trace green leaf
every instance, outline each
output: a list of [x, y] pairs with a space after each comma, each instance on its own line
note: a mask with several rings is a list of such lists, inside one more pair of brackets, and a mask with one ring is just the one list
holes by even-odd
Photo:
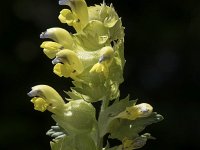
[[121, 67], [122, 73], [123, 71], [124, 65], [125, 65], [124, 50], [124, 41], [125, 40], [121, 39], [116, 42], [114, 42], [114, 47], [113, 47], [117, 54], [116, 58], [115, 56], [116, 61], [116, 65], [117, 64]]
[[[66, 100], [74, 100], [83, 99], [88, 102], [94, 102], [99, 101], [105, 98], [106, 96], [110, 101], [119, 97], [119, 85], [120, 77], [119, 73], [115, 73], [116, 76], [112, 75], [105, 81], [103, 77], [104, 76], [94, 76], [89, 79], [85, 78], [84, 82], [79, 81], [75, 81], [72, 83], [76, 86], [71, 88], [71, 91], [66, 92], [70, 97], [71, 98]], [[114, 71], [117, 72], [116, 67], [113, 67]], [[121, 77], [123, 78], [122, 75]], [[111, 71], [113, 71], [112, 69]], [[119, 67], [118, 68], [119, 70]], [[116, 80], [118, 81], [115, 81]]]
[[110, 38], [113, 40], [116, 40], [121, 39], [119, 40], [123, 39], [125, 34], [124, 33], [124, 26], [123, 28], [122, 23], [120, 17], [119, 19], [116, 23], [114, 27], [113, 25], [112, 29], [111, 27], [109, 31], [111, 36]]
[[110, 106], [106, 109], [100, 114], [98, 122], [99, 126], [100, 137], [103, 137], [108, 132], [108, 127], [109, 127], [111, 122], [115, 119], [115, 116], [126, 109], [126, 107], [128, 107], [135, 104], [137, 102], [133, 100], [131, 101], [129, 101], [129, 96], [127, 96], [127, 97], [119, 101], [116, 101]]
[[150, 116], [142, 118], [139, 118], [135, 120], [131, 121], [132, 120], [122, 119], [117, 119], [113, 120], [110, 126], [109, 132], [111, 133], [110, 139], [111, 138], [116, 138], [120, 140], [121, 140], [125, 137], [130, 138], [134, 138], [138, 137], [140, 132], [144, 130], [146, 127], [147, 126], [153, 123], [161, 122], [159, 121], [163, 120], [163, 117], [159, 114], [158, 114], [155, 112], [153, 112]]

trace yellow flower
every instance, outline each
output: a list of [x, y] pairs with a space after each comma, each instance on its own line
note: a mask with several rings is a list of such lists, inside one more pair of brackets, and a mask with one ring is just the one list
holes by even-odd
[[[71, 11], [64, 9], [66, 10], [61, 11], [61, 15], [65, 18], [66, 18], [66, 22], [68, 19], [68, 22], [71, 18], [73, 21], [75, 17], [76, 18], [78, 18], [74, 20], [76, 20], [78, 20], [73, 23], [73, 25], [75, 28], [77, 32], [82, 30], [88, 22], [89, 19], [88, 14], [88, 10], [87, 5], [85, 1], [86, 0], [59, 0], [59, 4], [62, 5], [67, 5], [71, 8], [72, 12], [69, 12]], [[60, 16], [59, 15], [59, 20], [60, 18], [62, 23], [63, 20], [61, 16]], [[75, 25], [75, 24], [79, 24], [80, 25]]]
[[81, 30], [81, 25], [79, 20], [77, 16], [71, 12], [72, 11], [68, 9], [64, 9], [60, 11], [60, 15], [58, 17], [61, 22], [62, 23], [66, 23], [70, 26], [73, 26], [77, 32], [78, 31]]
[[70, 73], [70, 70], [64, 65], [60, 63], [58, 63], [54, 66], [53, 71], [54, 73], [60, 77], [64, 76], [65, 77], [69, 77]]
[[63, 49], [65, 50], [60, 51], [56, 54], [56, 58], [51, 62], [54, 64], [55, 64], [54, 69], [54, 73], [61, 77], [61, 76], [74, 78], [76, 76], [83, 72], [84, 68], [82, 63], [76, 54], [76, 53], [68, 49]]
[[74, 44], [71, 34], [66, 30], [61, 28], [55, 27], [54, 28], [50, 28], [40, 34], [40, 38], [44, 39], [45, 38], [49, 38], [60, 44], [65, 48], [73, 49]]
[[63, 107], [65, 103], [64, 102], [62, 98], [57, 92], [56, 90], [55, 90], [51, 87], [47, 85], [38, 85], [31, 88], [33, 89], [28, 93], [28, 96], [33, 97], [31, 101], [33, 104], [34, 102], [34, 109], [39, 111], [43, 112], [47, 109], [52, 112], [54, 113], [58, 110]]
[[61, 44], [54, 42], [50, 41], [47, 41], [43, 42], [40, 46], [42, 49], [43, 47], [43, 52], [45, 53], [47, 57], [51, 59], [55, 57], [57, 52], [61, 50], [62, 48], [63, 50], [63, 46]]
[[128, 107], [127, 106], [126, 110], [117, 115], [116, 118], [121, 118], [125, 119], [134, 120], [137, 118], [144, 117], [149, 117], [147, 116], [151, 115], [152, 111], [153, 111], [153, 107], [150, 105], [146, 103], [142, 103], [134, 106]]
[[66, 23], [70, 26], [73, 26], [75, 22], [76, 23], [78, 20], [78, 18], [71, 12], [72, 11], [68, 9], [64, 9], [60, 11], [60, 14], [58, 18], [59, 18], [59, 19], [62, 23]]
[[49, 105], [43, 98], [37, 97], [35, 97], [31, 99], [31, 102], [34, 103], [34, 109], [39, 111], [44, 112], [47, 108]]
[[99, 73], [103, 73], [106, 78], [108, 77], [109, 72], [109, 68], [113, 60], [113, 56], [114, 52], [113, 48], [109, 46], [105, 46], [107, 47], [103, 47], [100, 52], [100, 57], [98, 63], [97, 63], [91, 68], [90, 73], [95, 72]]

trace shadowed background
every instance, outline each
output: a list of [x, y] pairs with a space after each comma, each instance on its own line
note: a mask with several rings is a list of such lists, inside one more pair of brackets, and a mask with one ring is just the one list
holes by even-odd
[[[200, 0], [105, 0], [109, 4], [112, 2], [122, 20], [125, 27], [125, 51], [126, 63], [124, 75], [125, 81], [120, 87], [122, 98], [130, 93], [132, 99], [138, 98], [140, 102], [147, 102], [154, 106], [154, 110], [163, 115], [165, 119], [160, 123], [149, 126], [145, 131], [150, 133], [158, 139], [156, 140], [149, 140], [143, 150], [165, 150], [200, 149], [199, 141], [200, 133], [200, 111], [199, 107], [200, 93]], [[49, 112], [40, 113], [34, 110], [29, 98], [26, 94], [33, 85], [40, 84], [47, 84], [53, 86], [63, 96], [65, 96], [63, 90], [69, 90], [70, 83], [70, 79], [60, 78], [53, 73], [51, 61], [44, 55], [41, 48], [39, 47], [43, 40], [39, 39], [39, 34], [48, 28], [53, 27], [63, 27], [72, 32], [72, 28], [60, 23], [57, 17], [63, 6], [59, 6], [56, 0], [11, 0], [7, 1], [2, 1], [0, 5], [0, 76], [1, 81], [0, 138], [0, 150], [14, 149], [27, 150], [46, 150], [50, 149], [49, 144], [50, 138], [44, 134], [55, 123], [51, 118]], [[91, 1], [87, 0], [88, 5], [102, 2], [102, 0]]]

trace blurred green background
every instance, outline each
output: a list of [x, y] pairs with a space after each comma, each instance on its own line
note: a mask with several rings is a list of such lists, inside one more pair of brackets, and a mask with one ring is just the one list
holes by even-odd
[[[124, 74], [125, 82], [120, 86], [122, 98], [129, 93], [133, 99], [139, 98], [139, 102], [148, 102], [154, 106], [154, 110], [162, 114], [166, 118], [162, 122], [149, 126], [146, 130], [158, 139], [149, 141], [143, 150], [178, 150], [189, 149], [193, 150], [200, 149], [199, 139], [200, 135], [200, 101], [200, 13], [200, 0], [105, 0], [109, 4], [112, 2], [122, 20], [125, 27], [125, 56], [127, 61]], [[69, 90], [70, 83], [70, 79], [60, 78], [53, 74], [51, 61], [45, 56], [39, 46], [43, 42], [39, 37], [40, 33], [51, 27], [63, 27], [72, 32], [74, 31], [69, 27], [60, 23], [57, 17], [63, 6], [59, 6], [57, 0], [11, 0], [7, 1], [1, 1], [0, 8], [0, 77], [1, 81], [0, 118], [0, 150], [11, 150], [15, 149], [26, 150], [46, 150], [50, 149], [49, 144], [50, 138], [45, 135], [46, 131], [54, 124], [49, 112], [41, 113], [34, 110], [29, 98], [26, 94], [33, 85], [40, 84], [47, 84], [52, 86], [64, 96], [63, 90]], [[89, 5], [102, 2], [102, 0], [86, 0]]]

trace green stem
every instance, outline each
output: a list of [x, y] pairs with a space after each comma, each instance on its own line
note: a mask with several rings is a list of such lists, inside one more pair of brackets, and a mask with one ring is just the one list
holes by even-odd
[[[108, 107], [109, 103], [109, 99], [108, 98], [104, 98], [106, 99], [102, 100], [101, 109], [100, 108], [99, 118], [107, 107]], [[103, 148], [103, 137], [99, 137], [98, 148], [100, 150], [104, 149]], [[99, 135], [100, 135], [100, 134], [99, 133]]]
[[102, 112], [108, 107], [109, 103], [109, 99], [105, 98], [102, 102], [100, 113], [100, 116]]

